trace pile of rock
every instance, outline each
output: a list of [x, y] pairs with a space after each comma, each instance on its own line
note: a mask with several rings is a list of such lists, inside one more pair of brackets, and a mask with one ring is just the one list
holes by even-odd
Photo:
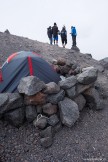
[[94, 83], [97, 79], [98, 73], [96, 69], [92, 67], [88, 67], [90, 68], [86, 68], [82, 69], [83, 72], [75, 76], [71, 76], [63, 80], [62, 80], [57, 84], [53, 82], [46, 84], [42, 81], [40, 81], [37, 77], [33, 76], [29, 76], [22, 79], [18, 87], [18, 92], [20, 93], [10, 93], [0, 94], [0, 116], [1, 120], [6, 120], [10, 123], [17, 127], [21, 126], [25, 121], [32, 122], [34, 126], [38, 128], [40, 131], [40, 137], [41, 145], [44, 147], [49, 147], [52, 143], [54, 134], [59, 131], [62, 127], [64, 125], [71, 128], [78, 119], [80, 114], [80, 112], [85, 106], [88, 103], [89, 107], [97, 110], [103, 109], [103, 105], [102, 100], [99, 95], [97, 90], [94, 87]]
[[79, 74], [81, 72], [81, 68], [80, 67], [77, 63], [76, 61], [71, 62], [68, 60], [67, 62], [66, 59], [60, 58], [57, 60], [53, 60], [53, 63], [52, 61], [55, 71], [56, 69], [57, 73], [59, 73], [64, 76], [66, 77], [70, 77], [68, 76]]

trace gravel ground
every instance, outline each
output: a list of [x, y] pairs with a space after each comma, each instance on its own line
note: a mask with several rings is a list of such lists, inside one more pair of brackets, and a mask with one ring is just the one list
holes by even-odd
[[[44, 149], [40, 144], [39, 131], [31, 124], [27, 124], [27, 123], [18, 129], [12, 126], [5, 122], [0, 121], [0, 162], [89, 162], [108, 162], [108, 103], [106, 100], [106, 105], [104, 110], [99, 111], [95, 111], [85, 108], [80, 114], [80, 118], [72, 128], [65, 127], [55, 135], [53, 143], [51, 147]], [[0, 33], [0, 64], [2, 64], [10, 54], [17, 51], [26, 50], [34, 50], [34, 51], [42, 54], [45, 59], [51, 62], [53, 58], [57, 58], [61, 56], [67, 59], [76, 60], [79, 64], [84, 66], [91, 65], [100, 66], [99, 62], [93, 59], [88, 59], [88, 55], [83, 55], [80, 53], [73, 53], [73, 51], [69, 49], [65, 49], [48, 45], [49, 44], [42, 43], [35, 41], [30, 40], [27, 38], [20, 37], [4, 34], [6, 33]]]
[[27, 124], [27, 123], [18, 129], [6, 123], [0, 122], [0, 154], [1, 162], [77, 162], [98, 161], [107, 162], [108, 160], [108, 110], [106, 107], [104, 110], [100, 111], [96, 111], [90, 110], [86, 108], [81, 112], [80, 117], [77, 123], [71, 128], [63, 127], [64, 128], [55, 135], [53, 143], [51, 147], [46, 149], [42, 148], [40, 144], [39, 131], [34, 128], [32, 124]]

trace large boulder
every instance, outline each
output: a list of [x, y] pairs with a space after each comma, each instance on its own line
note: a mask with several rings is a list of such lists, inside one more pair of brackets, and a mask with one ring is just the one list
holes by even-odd
[[49, 102], [53, 104], [57, 104], [58, 102], [63, 100], [65, 96], [65, 91], [64, 90], [60, 90], [60, 92], [56, 94], [48, 95], [47, 100], [47, 102]]
[[29, 96], [36, 94], [46, 87], [45, 83], [35, 76], [29, 76], [25, 77], [20, 80], [20, 84], [18, 85], [18, 89], [19, 93], [21, 93], [25, 94]]
[[74, 101], [77, 103], [79, 111], [81, 111], [84, 107], [86, 103], [86, 101], [83, 95], [80, 94], [80, 95], [75, 98]]
[[7, 93], [5, 94], [0, 94], [1, 98], [2, 101], [0, 101], [1, 103], [0, 110], [0, 114], [3, 114], [11, 110], [13, 110], [24, 106], [24, 104], [22, 96], [18, 93]]
[[90, 107], [91, 108], [98, 110], [105, 108], [104, 107], [104, 105], [102, 101], [103, 101], [100, 97], [98, 92], [95, 88], [91, 88], [87, 90], [83, 93], [85, 98], [86, 98], [86, 100]]
[[60, 118], [63, 124], [69, 127], [72, 127], [79, 117], [79, 113], [78, 106], [75, 102], [68, 98], [66, 98], [62, 101], [60, 101], [58, 105], [59, 105], [60, 113]]
[[66, 80], [59, 81], [59, 84], [62, 89], [68, 89], [74, 86], [77, 82], [77, 80], [75, 76], [72, 76], [65, 79]]
[[97, 69], [93, 68], [89, 69], [87, 69], [82, 72], [82, 73], [78, 75], [77, 79], [79, 83], [86, 85], [90, 84], [96, 81], [98, 74], [98, 73]]
[[58, 85], [54, 82], [51, 82], [47, 84], [46, 83], [46, 87], [44, 91], [43, 92], [47, 94], [49, 94], [58, 93], [60, 90], [60, 86]]
[[73, 99], [76, 95], [76, 90], [75, 86], [71, 88], [66, 90], [66, 93], [69, 98]]
[[23, 124], [25, 116], [24, 109], [26, 108], [23, 107], [21, 108], [17, 108], [19, 109], [9, 111], [9, 112], [4, 115], [5, 120], [8, 121], [8, 122], [16, 127], [19, 127]]

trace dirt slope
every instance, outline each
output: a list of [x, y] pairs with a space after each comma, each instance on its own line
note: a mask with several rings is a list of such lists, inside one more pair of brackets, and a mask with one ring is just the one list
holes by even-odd
[[[68, 128], [64, 127], [61, 131], [57, 133], [54, 139], [53, 145], [49, 149], [45, 149], [40, 146], [38, 131], [30, 124], [26, 124], [18, 129], [11, 126], [4, 122], [0, 121], [0, 162], [88, 162], [86, 161], [94, 162], [92, 161], [100, 162], [100, 161], [104, 162], [108, 162], [108, 109], [107, 98], [105, 101], [105, 109], [100, 111], [94, 111], [87, 108], [80, 113], [80, 117], [78, 121], [72, 128]], [[73, 61], [74, 59], [82, 67], [88, 66], [90, 65], [98, 67], [99, 70], [102, 71], [102, 67], [99, 62], [91, 58], [89, 55], [76, 52], [70, 49], [65, 49], [36, 41], [31, 40], [27, 38], [20, 37], [4, 33], [0, 33], [0, 64], [2, 64], [10, 54], [18, 51], [27, 50], [34, 51], [41, 54], [48, 62], [52, 62], [53, 58], [57, 59], [58, 57], [62, 57]], [[108, 71], [102, 72], [104, 73], [99, 72], [99, 77], [98, 79], [100, 84], [103, 84], [105, 90], [108, 86]]]

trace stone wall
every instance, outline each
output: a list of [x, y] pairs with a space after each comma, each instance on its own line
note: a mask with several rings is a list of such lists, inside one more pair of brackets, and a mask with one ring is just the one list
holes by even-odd
[[91, 108], [98, 110], [103, 109], [103, 106], [104, 107], [102, 98], [100, 98], [98, 91], [95, 89], [94, 84], [97, 79], [98, 75], [98, 70], [92, 67], [88, 67], [90, 68], [84, 68], [81, 73], [74, 76], [75, 75], [65, 78], [64, 78], [57, 84], [53, 82], [46, 84], [45, 83], [34, 76], [30, 76], [23, 78], [22, 79], [18, 87], [18, 92], [16, 93], [1, 93], [0, 96], [0, 119], [8, 121], [11, 124], [17, 127], [19, 127], [25, 122], [32, 122], [34, 126], [38, 128], [40, 131], [40, 141], [42, 146], [44, 147], [48, 147], [52, 144], [53, 140], [54, 134], [59, 131], [62, 127], [64, 125], [71, 128], [78, 119], [83, 108], [87, 105]]

